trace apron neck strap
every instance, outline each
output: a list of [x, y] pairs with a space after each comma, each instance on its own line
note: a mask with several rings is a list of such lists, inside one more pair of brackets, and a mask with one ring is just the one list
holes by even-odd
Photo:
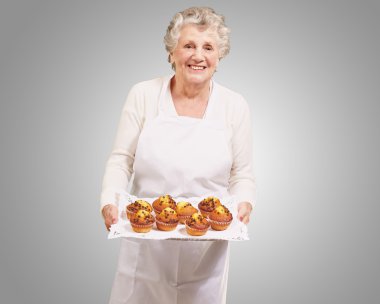
[[161, 91], [159, 97], [159, 102], [158, 106], [159, 112], [161, 115], [164, 111], [165, 105], [165, 100], [167, 92], [170, 91], [170, 81], [174, 75], [173, 73], [172, 75], [166, 76], [164, 77], [162, 86]]

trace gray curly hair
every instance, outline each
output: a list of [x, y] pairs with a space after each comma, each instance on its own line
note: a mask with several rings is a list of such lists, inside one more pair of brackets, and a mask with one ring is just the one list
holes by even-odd
[[[225, 24], [224, 20], [225, 20], [224, 16], [217, 14], [212, 8], [206, 7], [191, 7], [175, 14], [168, 27], [164, 38], [165, 48], [169, 54], [168, 59], [170, 63], [170, 55], [176, 47], [178, 42], [180, 31], [183, 26], [187, 24], [193, 24], [207, 27], [215, 30], [217, 34], [217, 41], [219, 52], [219, 59], [223, 58], [230, 52], [230, 42], [229, 37], [230, 29]], [[175, 69], [173, 63], [171, 68]]]

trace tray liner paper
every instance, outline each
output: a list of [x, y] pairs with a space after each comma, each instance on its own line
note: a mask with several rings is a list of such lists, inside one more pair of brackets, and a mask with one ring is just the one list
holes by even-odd
[[[140, 233], [134, 232], [126, 215], [126, 206], [138, 199], [144, 200], [152, 204], [156, 198], [138, 198], [130, 194], [124, 193], [119, 196], [118, 206], [119, 214], [118, 222], [110, 227], [110, 231], [108, 235], [108, 239], [113, 239], [123, 237], [146, 239], [154, 239], [158, 240], [163, 239], [194, 240], [223, 240], [240, 241], [249, 240], [247, 226], [237, 219], [237, 204], [233, 196], [231, 196], [220, 199], [221, 203], [229, 209], [233, 216], [233, 221], [227, 229], [223, 231], [215, 231], [210, 227], [204, 236], [191, 236], [186, 231], [185, 225], [179, 223], [175, 230], [171, 231], [161, 231], [157, 229], [156, 224], [153, 224], [152, 230], [147, 233]], [[173, 198], [176, 202], [185, 201], [192, 203], [193, 206], [197, 208], [198, 204], [203, 198]]]

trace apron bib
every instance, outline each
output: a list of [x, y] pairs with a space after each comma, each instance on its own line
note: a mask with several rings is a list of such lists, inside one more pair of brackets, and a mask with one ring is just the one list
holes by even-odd
[[[159, 101], [159, 115], [154, 119], [146, 123], [140, 135], [135, 155], [134, 168], [135, 175], [131, 192], [138, 197], [157, 197], [168, 193], [176, 198], [205, 197], [211, 195], [221, 197], [228, 196], [228, 183], [232, 162], [230, 150], [227, 143], [225, 126], [219, 121], [210, 119], [208, 114], [212, 112], [216, 102], [212, 97], [216, 94], [211, 93], [204, 118], [200, 119], [180, 116], [176, 115], [174, 105], [171, 100], [169, 87], [171, 76], [164, 79]], [[225, 303], [226, 299], [229, 247], [228, 241], [192, 241], [128, 239], [122, 238], [117, 272], [111, 295], [110, 304], [122, 303], [183, 304], [208, 303], [213, 304]], [[165, 100], [172, 106], [172, 114], [165, 110]]]

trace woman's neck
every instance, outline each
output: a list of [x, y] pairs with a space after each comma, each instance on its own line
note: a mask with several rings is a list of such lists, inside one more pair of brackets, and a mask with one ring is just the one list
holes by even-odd
[[170, 86], [172, 95], [178, 97], [176, 98], [185, 99], [196, 99], [207, 100], [209, 96], [210, 88], [210, 81], [205, 82], [207, 83], [197, 84], [187, 84], [182, 81], [179, 81], [176, 77], [176, 76], [172, 78]]

